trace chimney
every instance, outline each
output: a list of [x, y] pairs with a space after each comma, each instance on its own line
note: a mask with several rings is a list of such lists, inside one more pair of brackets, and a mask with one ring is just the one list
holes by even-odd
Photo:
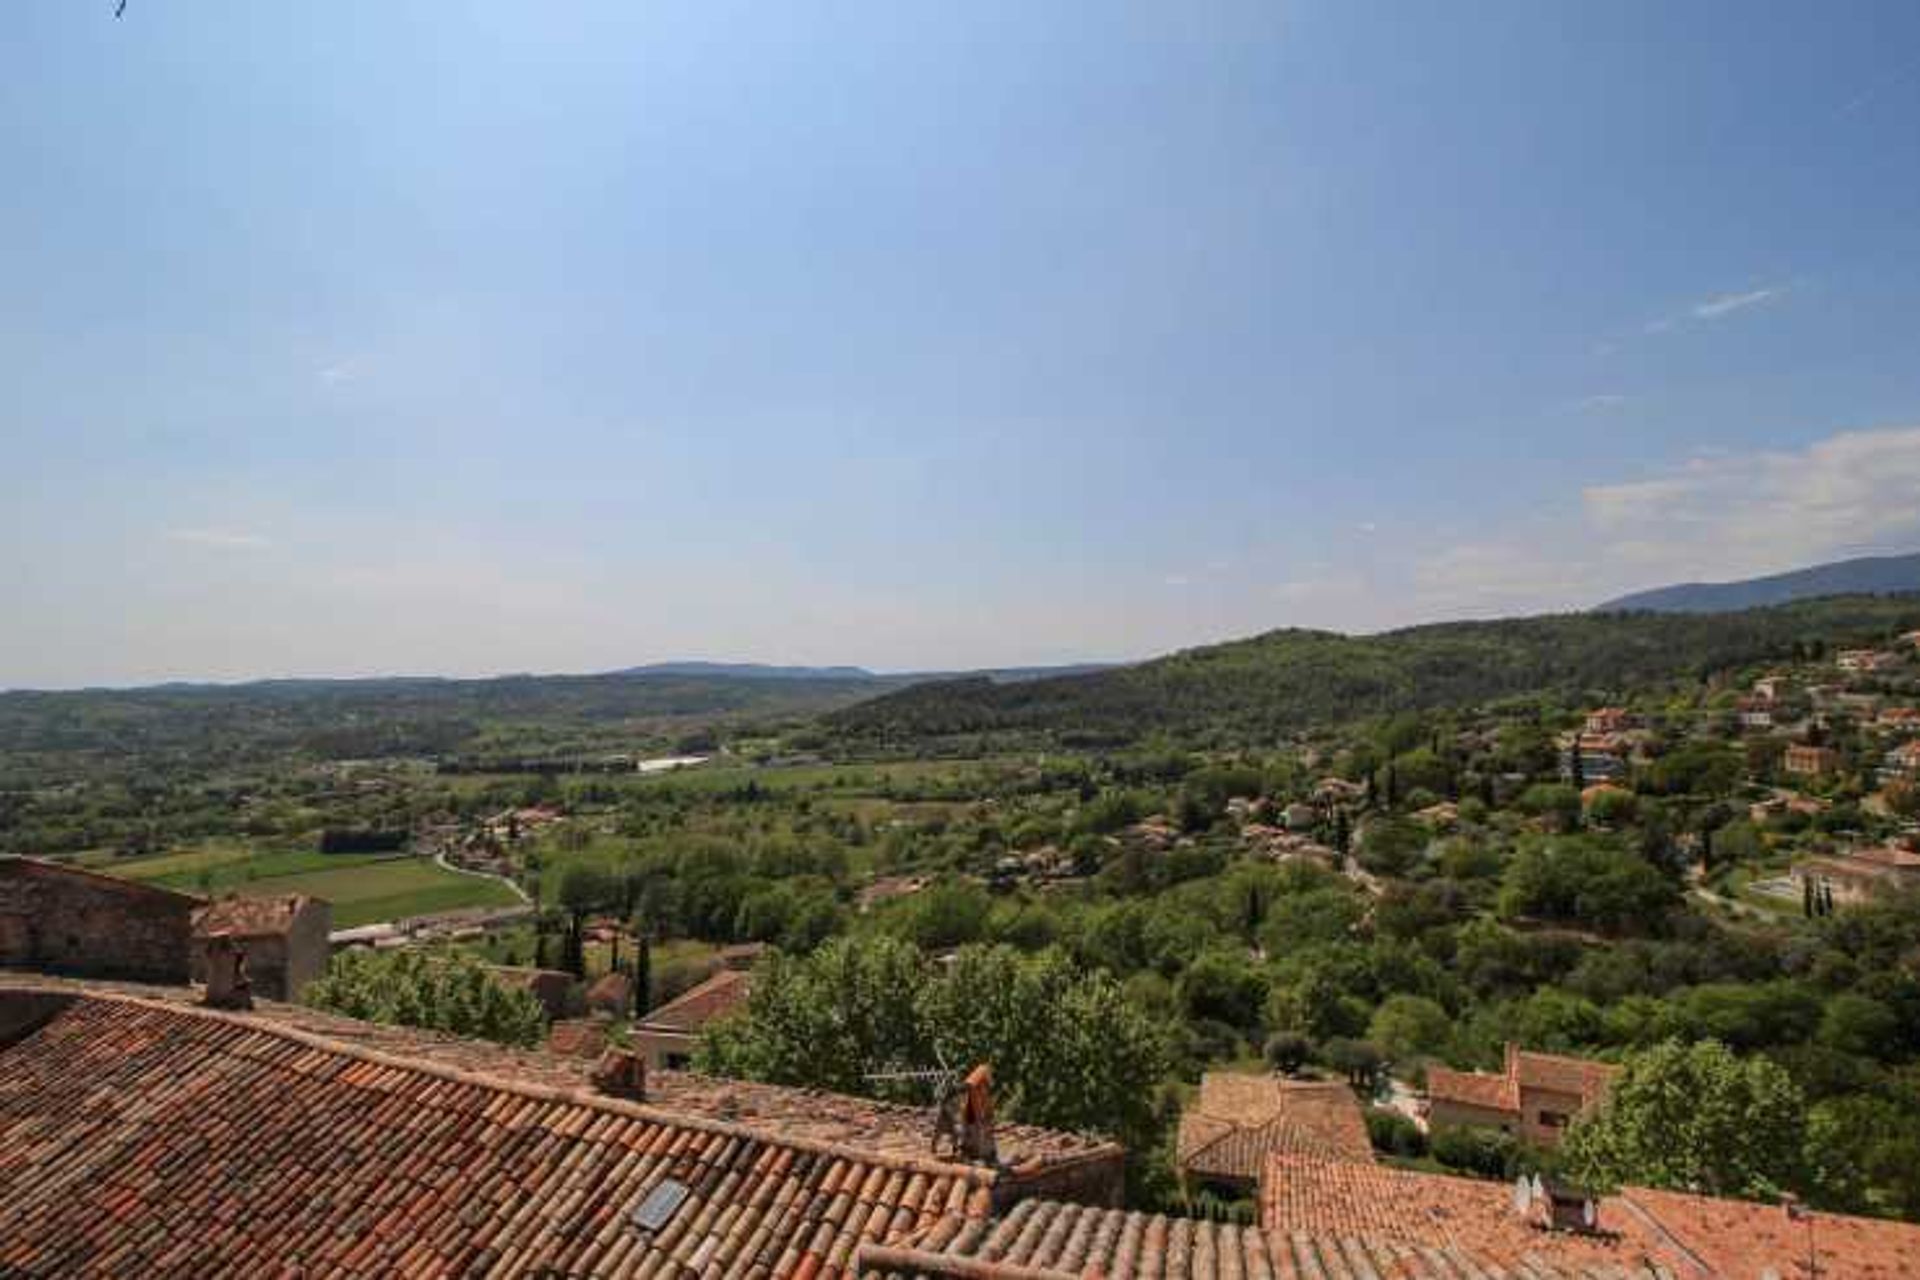
[[635, 1051], [617, 1047], [608, 1047], [598, 1060], [592, 1073], [593, 1085], [606, 1095], [644, 1102], [646, 1095], [645, 1080], [646, 1066], [644, 1057]]
[[249, 1010], [253, 1005], [244, 949], [228, 930], [209, 933], [204, 940], [206, 977], [205, 1005], [216, 1008]]
[[990, 1064], [980, 1063], [965, 1077], [959, 1128], [959, 1146], [962, 1155], [969, 1159], [989, 1163], [997, 1162], [997, 1149], [994, 1139], [992, 1074]]
[[1519, 1047], [1517, 1042], [1507, 1041], [1504, 1047], [1504, 1068], [1505, 1074], [1510, 1081], [1517, 1081], [1519, 1074]]

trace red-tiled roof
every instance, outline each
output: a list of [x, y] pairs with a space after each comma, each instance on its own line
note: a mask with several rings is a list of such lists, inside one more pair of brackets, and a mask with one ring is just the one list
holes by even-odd
[[1553, 1091], [1577, 1095], [1589, 1106], [1603, 1099], [1620, 1069], [1614, 1065], [1581, 1058], [1515, 1049], [1512, 1055], [1512, 1071], [1520, 1087]]
[[1763, 1276], [1769, 1268], [1782, 1277], [1806, 1276], [1809, 1257], [1818, 1265], [1815, 1274], [1828, 1280], [1907, 1280], [1920, 1275], [1920, 1226], [1911, 1223], [1814, 1212], [1789, 1214], [1784, 1207], [1640, 1188], [1628, 1188], [1605, 1202], [1606, 1207], [1617, 1204], [1650, 1220], [1652, 1226], [1701, 1261], [1710, 1275], [1728, 1277]]
[[1279, 1077], [1219, 1072], [1203, 1075], [1200, 1094], [1182, 1118], [1175, 1146], [1182, 1171], [1203, 1176], [1252, 1182], [1259, 1180], [1267, 1152], [1309, 1153], [1335, 1159], [1372, 1161], [1372, 1148], [1363, 1115], [1351, 1089], [1342, 1082], [1291, 1080]]
[[1521, 1105], [1520, 1092], [1523, 1088], [1577, 1095], [1584, 1105], [1592, 1105], [1603, 1099], [1619, 1069], [1613, 1065], [1581, 1058], [1528, 1051], [1509, 1045], [1503, 1074], [1464, 1072], [1437, 1066], [1427, 1068], [1428, 1100], [1517, 1113]]
[[688, 1034], [698, 1033], [710, 1022], [740, 1006], [751, 992], [752, 974], [743, 970], [722, 969], [673, 1000], [648, 1013], [640, 1022], [641, 1029], [670, 1031]]
[[1465, 1250], [1509, 1268], [1542, 1264], [1567, 1268], [1618, 1268], [1633, 1274], [1647, 1267], [1672, 1267], [1661, 1255], [1658, 1241], [1637, 1222], [1616, 1223], [1603, 1211], [1601, 1224], [1606, 1234], [1587, 1235], [1549, 1231], [1525, 1221], [1513, 1208], [1513, 1189], [1508, 1184], [1278, 1154], [1270, 1159], [1261, 1185], [1260, 1214], [1262, 1225], [1275, 1231], [1399, 1241], [1413, 1245]]
[[1438, 1066], [1429, 1066], [1427, 1070], [1427, 1093], [1431, 1102], [1447, 1102], [1487, 1109], [1517, 1112], [1519, 1104], [1513, 1081], [1507, 1076], [1476, 1072], [1466, 1072]]
[[288, 933], [297, 917], [313, 900], [304, 894], [255, 898], [232, 896], [214, 901], [194, 912], [193, 921], [196, 934], [225, 932], [244, 937], [270, 936]]
[[1757, 1280], [1771, 1270], [1780, 1277], [1803, 1275], [1811, 1244], [1826, 1280], [1883, 1280], [1920, 1275], [1920, 1225], [1813, 1212], [1790, 1217], [1784, 1207], [1637, 1188], [1598, 1200], [1597, 1233], [1550, 1231], [1524, 1220], [1514, 1209], [1511, 1188], [1505, 1184], [1279, 1154], [1270, 1159], [1261, 1192], [1261, 1223], [1275, 1232], [1368, 1237], [1416, 1246], [1463, 1249], [1497, 1265], [1517, 1268], [1545, 1266], [1668, 1276], [1689, 1280], [1721, 1277]]
[[[29, 1004], [39, 1023], [0, 1048], [0, 1274], [202, 1274], [299, 1269], [310, 1275], [578, 1274], [823, 1275], [843, 1272], [859, 1242], [895, 1240], [946, 1215], [984, 1216], [1005, 1173], [927, 1155], [924, 1114], [915, 1113], [917, 1146], [901, 1150], [905, 1127], [883, 1107], [869, 1114], [873, 1142], [854, 1145], [820, 1138], [845, 1133], [859, 1100], [839, 1098], [840, 1116], [817, 1121], [824, 1095], [791, 1091], [784, 1110], [817, 1116], [812, 1129], [772, 1113], [774, 1088], [680, 1076], [633, 1104], [581, 1088], [581, 1064], [268, 1005], [253, 1013], [220, 1013], [128, 991], [0, 975], [0, 1000]], [[1000, 1142], [1035, 1165], [1115, 1154], [1110, 1145], [1007, 1125]], [[632, 1225], [633, 1210], [670, 1178], [689, 1188], [686, 1201], [652, 1234]], [[51, 993], [62, 1007], [48, 1020], [41, 1015]]]
[[948, 1277], [958, 1280], [1419, 1280], [1623, 1280], [1652, 1275], [1537, 1262], [1522, 1270], [1503, 1267], [1466, 1248], [1412, 1246], [1390, 1240], [1300, 1232], [1286, 1233], [1194, 1219], [1090, 1207], [1030, 1199], [995, 1221], [944, 1219], [904, 1243], [863, 1245], [857, 1258], [862, 1275], [880, 1280]]

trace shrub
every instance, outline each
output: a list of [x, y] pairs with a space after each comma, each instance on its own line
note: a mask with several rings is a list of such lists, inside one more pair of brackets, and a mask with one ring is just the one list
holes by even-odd
[[1370, 1140], [1375, 1150], [1402, 1158], [1416, 1159], [1428, 1153], [1428, 1139], [1411, 1118], [1398, 1111], [1382, 1107], [1368, 1107], [1364, 1113]]

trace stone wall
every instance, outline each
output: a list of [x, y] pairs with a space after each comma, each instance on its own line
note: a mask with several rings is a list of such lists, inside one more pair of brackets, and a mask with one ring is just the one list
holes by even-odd
[[0, 858], [0, 966], [171, 984], [187, 981], [191, 935], [191, 914], [199, 901], [189, 896], [75, 868], [26, 858]]
[[331, 904], [323, 900], [309, 898], [297, 915], [286, 939], [285, 994], [276, 998], [297, 1002], [302, 989], [310, 982], [324, 975], [331, 956], [329, 937], [332, 926]]

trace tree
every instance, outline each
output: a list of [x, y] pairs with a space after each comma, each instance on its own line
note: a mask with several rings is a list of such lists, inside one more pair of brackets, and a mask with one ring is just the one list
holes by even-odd
[[1396, 994], [1388, 998], [1374, 1013], [1369, 1025], [1368, 1038], [1378, 1045], [1389, 1060], [1400, 1064], [1416, 1057], [1441, 1054], [1448, 1045], [1453, 1035], [1453, 1019], [1441, 1005], [1431, 999], [1407, 994]]
[[1739, 1059], [1717, 1040], [1686, 1044], [1674, 1039], [1631, 1058], [1602, 1108], [1573, 1122], [1562, 1149], [1568, 1172], [1596, 1190], [1631, 1184], [1733, 1196], [1764, 1197], [1803, 1183], [1807, 1120], [1803, 1095], [1783, 1069], [1765, 1057]]
[[444, 957], [413, 950], [379, 952], [359, 949], [334, 956], [325, 975], [308, 985], [303, 998], [309, 1005], [363, 1020], [421, 1027], [518, 1046], [536, 1046], [545, 1036], [544, 1010], [529, 992], [506, 987], [479, 961], [465, 956]]
[[1271, 1069], [1289, 1076], [1297, 1074], [1314, 1053], [1311, 1040], [1298, 1032], [1280, 1031], [1268, 1037], [1264, 1047], [1264, 1056]]
[[637, 1022], [651, 1009], [651, 992], [653, 976], [651, 937], [645, 924], [635, 921], [636, 948], [632, 978], [632, 1015]]
[[1323, 1049], [1323, 1058], [1328, 1066], [1343, 1073], [1349, 1084], [1370, 1098], [1377, 1091], [1386, 1060], [1378, 1046], [1368, 1041], [1342, 1038], [1328, 1040]]
[[936, 972], [910, 944], [885, 936], [834, 939], [806, 958], [775, 953], [760, 971], [743, 1012], [709, 1026], [696, 1059], [702, 1071], [907, 1100], [915, 1086], [871, 1080], [870, 1072], [989, 1061], [1002, 1111], [1010, 1120], [1111, 1135], [1137, 1151], [1155, 1147], [1164, 1126], [1156, 1104], [1157, 1086], [1171, 1065], [1164, 1029], [1131, 1001], [1111, 976], [1081, 969], [1057, 949], [1028, 957], [1008, 947], [965, 947]]

